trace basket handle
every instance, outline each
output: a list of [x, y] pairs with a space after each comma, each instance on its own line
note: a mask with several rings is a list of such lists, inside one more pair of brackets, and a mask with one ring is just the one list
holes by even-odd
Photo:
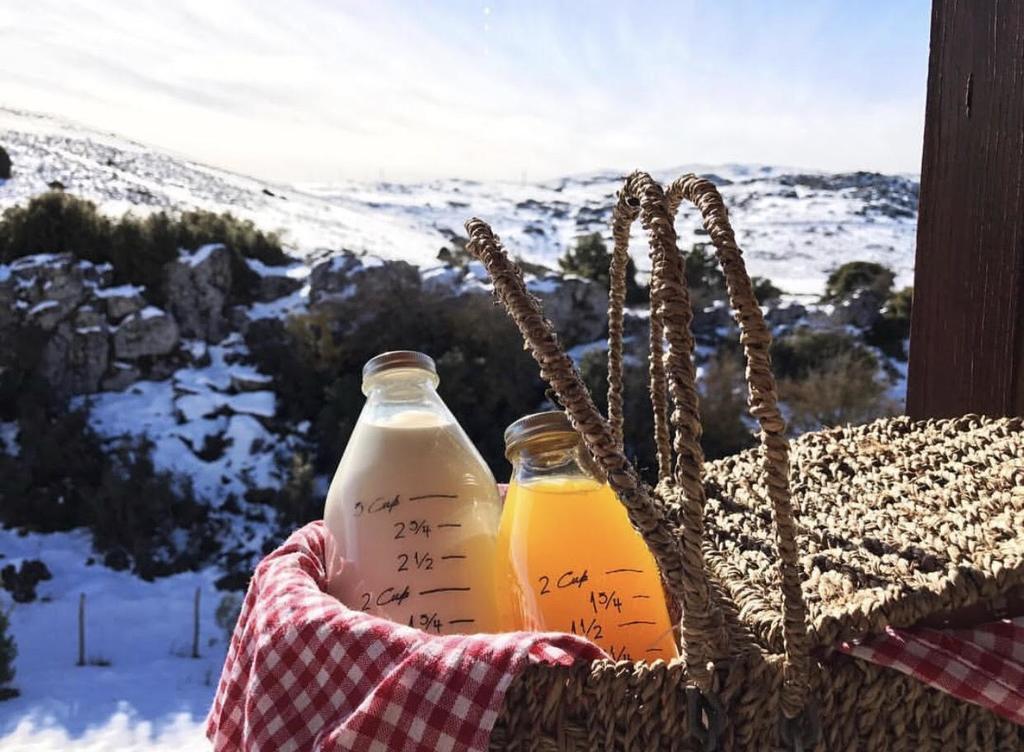
[[[786, 677], [781, 700], [786, 717], [798, 716], [805, 703], [810, 665], [805, 606], [800, 581], [795, 528], [788, 477], [788, 442], [785, 436], [785, 423], [779, 411], [769, 352], [771, 335], [755, 296], [720, 194], [710, 181], [688, 174], [673, 182], [666, 193], [647, 173], [637, 172], [628, 177], [613, 214], [612, 290], [609, 307], [609, 417], [618, 423], [616, 436], [621, 437], [622, 405], [622, 327], [625, 267], [628, 260], [629, 229], [638, 215], [649, 235], [652, 263], [651, 294], [651, 391], [659, 458], [659, 477], [664, 480], [671, 476], [683, 492], [681, 539], [684, 549], [703, 544], [705, 495], [702, 479], [703, 454], [700, 445], [701, 428], [693, 360], [692, 313], [685, 280], [683, 258], [677, 247], [674, 219], [681, 201], [688, 200], [699, 209], [725, 275], [729, 299], [740, 329], [745, 356], [750, 412], [760, 422], [763, 464], [769, 497], [772, 503], [783, 601], [783, 620], [786, 657]], [[665, 418], [669, 393], [676, 408], [671, 414], [676, 462], [673, 471]], [[685, 571], [687, 578], [706, 577], [704, 568]], [[669, 346], [666, 359], [662, 355], [662, 329]], [[656, 367], [663, 361], [668, 378]], [[694, 556], [685, 556], [684, 562], [695, 562]]]
[[[708, 585], [705, 577], [687, 577], [686, 572], [700, 571], [704, 564], [698, 544], [697, 548], [698, 562], [683, 562], [684, 554], [661, 507], [654, 502], [614, 437], [610, 426], [597, 409], [577, 369], [558, 341], [552, 325], [544, 316], [539, 303], [527, 290], [521, 271], [510, 259], [490, 227], [480, 219], [474, 218], [465, 223], [468, 234], [467, 250], [484, 264], [493, 282], [497, 296], [519, 329], [545, 380], [550, 384], [591, 454], [604, 471], [610, 484], [625, 507], [631, 523], [640, 532], [655, 558], [670, 593], [699, 621], [701, 615], [708, 613]], [[697, 640], [686, 645], [687, 673], [701, 689], [710, 690], [712, 676], [706, 657], [705, 641]]]

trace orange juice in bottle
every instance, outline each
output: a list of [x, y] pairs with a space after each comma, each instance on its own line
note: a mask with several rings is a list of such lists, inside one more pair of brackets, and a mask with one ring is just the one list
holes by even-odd
[[514, 468], [499, 527], [497, 560], [498, 592], [508, 592], [512, 596], [501, 603], [503, 628], [569, 632], [589, 638], [616, 659], [641, 660], [669, 659], [678, 656], [658, 569], [642, 537], [631, 527], [625, 510], [610, 487], [596, 477], [590, 456], [562, 412], [548, 412], [528, 416], [512, 424], [505, 433], [507, 452]]

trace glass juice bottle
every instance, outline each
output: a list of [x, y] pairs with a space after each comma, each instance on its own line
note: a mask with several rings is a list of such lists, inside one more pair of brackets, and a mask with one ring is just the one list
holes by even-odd
[[512, 593], [502, 613], [502, 628], [568, 632], [589, 638], [616, 659], [641, 660], [670, 659], [678, 655], [657, 566], [642, 537], [631, 527], [625, 510], [610, 487], [596, 477], [591, 458], [563, 412], [547, 412], [524, 417], [511, 425], [505, 433], [506, 453], [514, 468], [503, 511], [498, 539], [498, 590]]
[[496, 536], [500, 515], [500, 501], [494, 478], [475, 447], [437, 393], [438, 378], [433, 360], [419, 352], [398, 351], [381, 354], [367, 362], [363, 372], [363, 391], [367, 399], [328, 491], [324, 515], [328, 532], [328, 591], [348, 606], [434, 633], [443, 634], [498, 631], [494, 568]]

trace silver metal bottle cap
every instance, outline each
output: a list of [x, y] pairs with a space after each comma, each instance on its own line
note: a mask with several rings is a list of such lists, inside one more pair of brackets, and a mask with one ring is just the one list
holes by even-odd
[[437, 372], [435, 361], [429, 356], [418, 351], [400, 350], [382, 353], [372, 358], [364, 365], [362, 373], [364, 379], [388, 370], [410, 368], [424, 370], [436, 376]]
[[550, 411], [527, 415], [509, 425], [504, 434], [504, 439], [506, 446], [506, 454], [523, 443], [542, 435], [549, 436], [557, 436], [562, 435], [578, 439], [578, 436], [564, 412], [560, 411]]

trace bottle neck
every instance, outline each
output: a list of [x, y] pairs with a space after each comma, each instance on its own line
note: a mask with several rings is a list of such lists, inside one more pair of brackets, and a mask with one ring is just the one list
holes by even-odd
[[434, 373], [419, 369], [396, 369], [378, 373], [364, 379], [363, 391], [367, 398], [363, 416], [374, 423], [386, 423], [404, 414], [413, 413], [428, 413], [434, 415], [438, 424], [454, 422], [454, 419], [437, 392], [438, 377]]
[[509, 458], [513, 465], [512, 481], [521, 484], [548, 478], [563, 478], [601, 482], [600, 474], [582, 444], [574, 437], [567, 438], [563, 435], [552, 437], [538, 437], [515, 448], [509, 453]]

